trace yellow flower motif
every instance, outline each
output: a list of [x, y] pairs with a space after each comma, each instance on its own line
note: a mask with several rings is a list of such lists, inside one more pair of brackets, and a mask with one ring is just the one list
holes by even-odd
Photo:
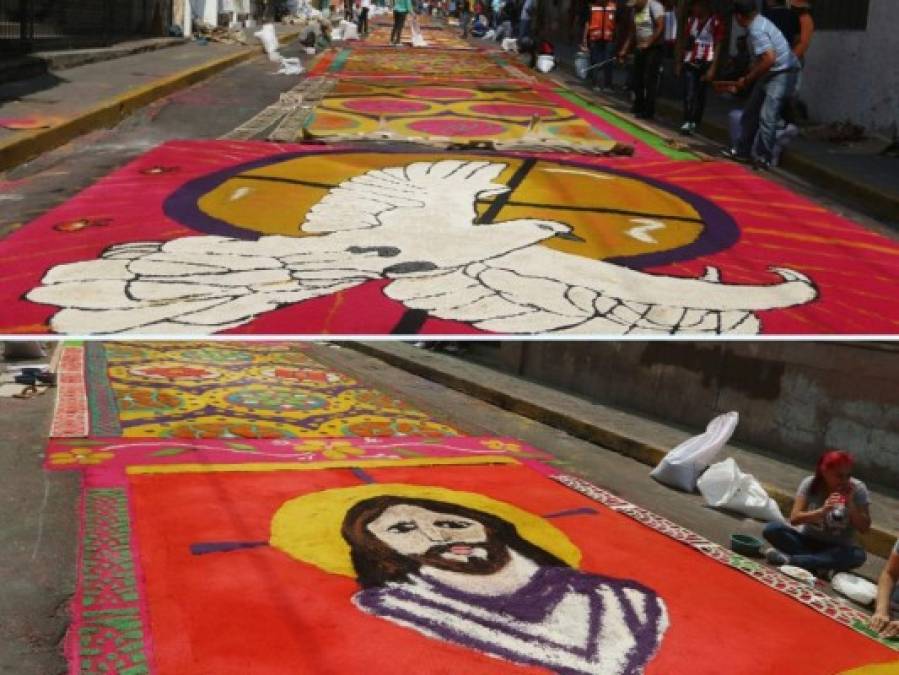
[[492, 439], [490, 440], [482, 441], [483, 445], [492, 450], [506, 452], [521, 452], [522, 448], [520, 444], [502, 441], [497, 439]]
[[70, 464], [91, 465], [99, 464], [115, 456], [114, 452], [95, 451], [89, 448], [74, 448], [66, 452], [56, 453], [51, 456], [51, 463], [62, 465]]
[[295, 451], [300, 452], [317, 452], [322, 454], [325, 458], [333, 460], [341, 460], [348, 459], [354, 456], [361, 456], [365, 454], [365, 450], [355, 447], [350, 441], [332, 441], [308, 440], [293, 446]]

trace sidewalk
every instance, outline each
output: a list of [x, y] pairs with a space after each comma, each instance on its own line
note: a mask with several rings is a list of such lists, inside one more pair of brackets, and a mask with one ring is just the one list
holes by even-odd
[[107, 61], [139, 53], [164, 49], [185, 44], [186, 40], [182, 38], [149, 38], [143, 39], [129, 40], [106, 47], [75, 49], [35, 52], [16, 57], [6, 58], [0, 65], [0, 83], [4, 83], [41, 76], [50, 71], [56, 71], [93, 63]]
[[[448, 355], [419, 349], [402, 342], [376, 342], [372, 343], [352, 343], [347, 346], [419, 376], [563, 431], [650, 466], [655, 466], [669, 449], [703, 430], [685, 430], [612, 407], [594, 403], [579, 397], [494, 370], [486, 366]], [[727, 445], [721, 457], [734, 457], [741, 469], [756, 476], [785, 513], [790, 511], [797, 484], [810, 472], [809, 468], [789, 464], [742, 445]], [[899, 531], [899, 494], [869, 483], [872, 494], [872, 514], [874, 526], [862, 539], [868, 551], [880, 557], [887, 557]]]
[[[0, 171], [6, 170], [42, 153], [63, 145], [78, 136], [99, 128], [113, 126], [138, 108], [209, 77], [231, 66], [262, 54], [261, 45], [246, 46], [212, 43], [188, 42], [178, 47], [136, 54], [100, 63], [92, 63], [33, 78], [0, 84], [0, 120], [33, 121], [38, 128], [16, 130], [0, 127]], [[282, 43], [296, 36], [299, 30], [291, 26], [277, 26]]]
[[[895, 228], [899, 228], [899, 159], [878, 154], [888, 144], [880, 138], [847, 145], [816, 140], [800, 135], [784, 153], [780, 168], [798, 176]], [[574, 76], [573, 63], [576, 48], [567, 44], [556, 44], [556, 59], [564, 71], [555, 71], [555, 78], [582, 95], [596, 99], [603, 105], [629, 119], [630, 101], [624, 90], [628, 74], [623, 66], [616, 66], [614, 80], [615, 92], [611, 94], [596, 94]], [[730, 111], [742, 107], [742, 101], [726, 95], [718, 95], [710, 91], [703, 123], [700, 129], [701, 135], [723, 144], [729, 144], [727, 117]], [[688, 143], [688, 138], [679, 136], [676, 131], [683, 120], [679, 84], [665, 77], [657, 101], [656, 124], [670, 127], [669, 132]]]

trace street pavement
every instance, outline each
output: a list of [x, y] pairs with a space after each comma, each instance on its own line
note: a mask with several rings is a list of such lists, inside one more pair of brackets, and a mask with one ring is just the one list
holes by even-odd
[[[74, 474], [45, 472], [41, 467], [41, 454], [46, 442], [53, 405], [53, 394], [22, 401], [3, 398], [0, 409], [0, 492], [6, 517], [0, 527], [0, 575], [5, 580], [0, 598], [0, 672], [28, 675], [65, 672], [65, 661], [59, 650], [67, 619], [67, 601], [73, 591], [75, 566], [77, 481]], [[313, 359], [359, 380], [366, 386], [400, 398], [428, 415], [469, 435], [510, 436], [555, 455], [552, 464], [670, 520], [726, 547], [733, 532], [760, 536], [761, 523], [704, 506], [700, 497], [666, 488], [650, 478], [646, 465], [623, 454], [580, 439], [562, 430], [413, 374], [350, 347], [319, 342], [304, 347]], [[519, 396], [537, 399], [545, 395], [539, 386], [519, 379]], [[874, 576], [885, 562], [872, 555], [862, 572]], [[489, 371], [459, 366], [464, 377], [491, 378]], [[887, 514], [893, 520], [899, 518], [899, 509]]]

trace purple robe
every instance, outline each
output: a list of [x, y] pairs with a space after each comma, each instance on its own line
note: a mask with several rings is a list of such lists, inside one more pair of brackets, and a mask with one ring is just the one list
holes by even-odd
[[495, 597], [463, 592], [428, 578], [414, 575], [408, 583], [397, 582], [360, 591], [353, 600], [364, 611], [414, 629], [431, 637], [462, 645], [518, 663], [541, 666], [558, 673], [572, 674], [635, 675], [641, 673], [656, 651], [668, 623], [666, 608], [660, 598], [651, 590], [633, 581], [610, 578], [561, 567], [541, 567], [522, 588], [511, 594]]

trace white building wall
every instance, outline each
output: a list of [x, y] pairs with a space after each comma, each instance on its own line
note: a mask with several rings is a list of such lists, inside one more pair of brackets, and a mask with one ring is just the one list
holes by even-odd
[[867, 31], [820, 31], [815, 33], [808, 56], [802, 84], [801, 98], [808, 104], [810, 114], [815, 121], [826, 122], [850, 120], [869, 129], [891, 134], [895, 125], [899, 125], [899, 0], [871, 0]]
[[213, 26], [217, 25], [220, 8], [221, 4], [221, 0], [190, 0], [193, 18]]

